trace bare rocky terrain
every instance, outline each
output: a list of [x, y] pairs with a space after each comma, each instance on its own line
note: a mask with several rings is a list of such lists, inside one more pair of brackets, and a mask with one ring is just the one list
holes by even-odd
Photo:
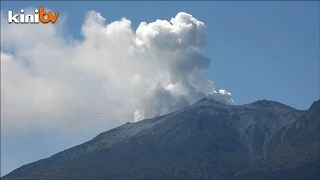
[[264, 100], [244, 105], [226, 105], [210, 99], [204, 99], [195, 104], [179, 111], [152, 119], [148, 119], [135, 123], [128, 123], [100, 134], [90, 141], [58, 153], [48, 158], [22, 166], [2, 178], [3, 180], [20, 179], [320, 179], [320, 100], [314, 102], [308, 110], [298, 110], [286, 105], [276, 102]]

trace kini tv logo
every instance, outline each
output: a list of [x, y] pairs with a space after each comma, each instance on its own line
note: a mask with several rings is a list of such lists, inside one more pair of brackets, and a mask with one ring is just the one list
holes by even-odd
[[50, 11], [46, 11], [41, 5], [39, 8], [34, 10], [34, 14], [23, 14], [25, 13], [24, 9], [22, 9], [20, 10], [20, 14], [14, 14], [13, 11], [8, 11], [8, 23], [23, 24], [35, 24], [42, 23], [46, 24], [50, 22], [54, 24], [57, 20], [59, 15], [59, 12], [58, 11], [54, 13]]

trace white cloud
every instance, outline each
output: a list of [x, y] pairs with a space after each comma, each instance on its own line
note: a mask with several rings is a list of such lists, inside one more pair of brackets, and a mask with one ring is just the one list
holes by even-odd
[[203, 76], [203, 71], [210, 67], [210, 60], [199, 52], [205, 48], [205, 24], [186, 13], [181, 12], [169, 21], [163, 20], [157, 20], [151, 23], [141, 22], [135, 33], [131, 27], [131, 21], [124, 19], [107, 24], [104, 18], [97, 12], [91, 11], [86, 14], [82, 29], [83, 41], [68, 38], [64, 33], [64, 20], [62, 15], [56, 24], [19, 25], [6, 23], [5, 17], [1, 15], [1, 109], [2, 133], [35, 131], [39, 129], [52, 128], [61, 129], [70, 124], [82, 131], [93, 131], [98, 133], [126, 122], [159, 116], [185, 107], [207, 96], [225, 103], [233, 104], [232, 95], [224, 90], [216, 91], [212, 82]]

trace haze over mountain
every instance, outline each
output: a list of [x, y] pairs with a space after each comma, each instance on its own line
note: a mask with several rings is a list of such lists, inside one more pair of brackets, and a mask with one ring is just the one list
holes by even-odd
[[298, 110], [286, 105], [276, 102], [264, 100], [244, 105], [226, 105], [211, 99], [203, 99], [195, 104], [181, 110], [162, 116], [133, 123], [128, 123], [100, 134], [90, 141], [58, 153], [48, 158], [22, 166], [2, 178], [3, 180], [16, 179], [280, 179], [320, 179], [320, 163], [319, 159], [320, 137], [320, 100], [314, 102], [308, 110]]

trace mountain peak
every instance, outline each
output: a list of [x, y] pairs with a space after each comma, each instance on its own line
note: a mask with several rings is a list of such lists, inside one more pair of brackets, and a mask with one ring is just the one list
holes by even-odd
[[267, 107], [271, 108], [272, 106], [272, 101], [269, 101], [265, 99], [261, 100], [259, 100], [252, 103], [254, 105], [256, 105], [262, 107]]
[[318, 100], [313, 102], [309, 109], [320, 109], [320, 99]]
[[221, 104], [219, 105], [223, 104], [218, 101], [213, 99], [208, 98], [204, 98], [200, 100], [195, 104], [204, 103], [208, 103]]
[[262, 108], [277, 109], [283, 109], [296, 110], [296, 109], [290, 106], [274, 101], [263, 99], [264, 100], [259, 100], [252, 103], [251, 104], [251, 105]]

